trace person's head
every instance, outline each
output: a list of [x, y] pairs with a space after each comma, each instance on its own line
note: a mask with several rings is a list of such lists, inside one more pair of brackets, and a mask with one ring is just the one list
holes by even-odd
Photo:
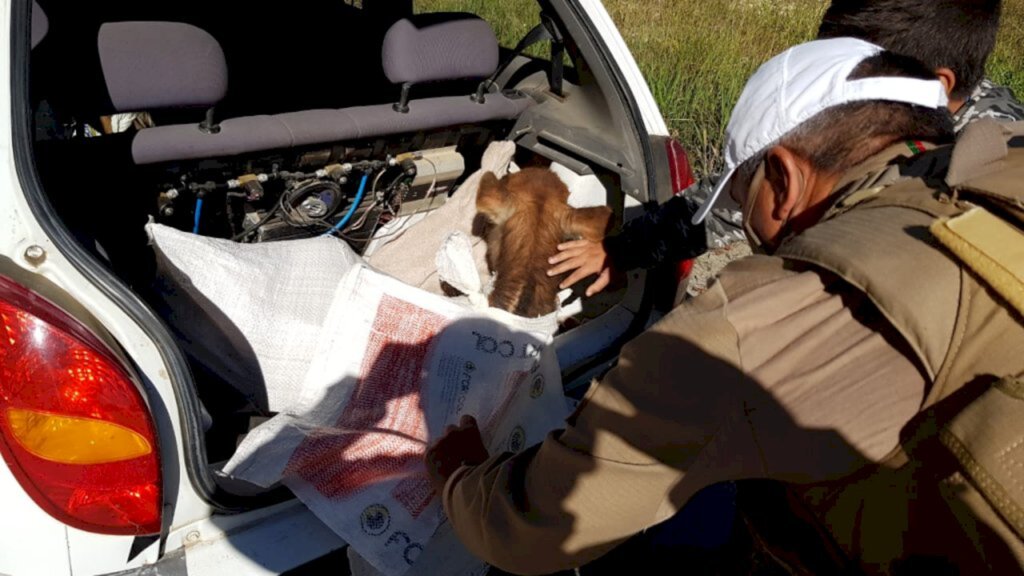
[[891, 51], [910, 56], [922, 62], [937, 75], [946, 87], [950, 100], [950, 109], [956, 111], [984, 77], [986, 62], [994, 48], [1000, 19], [1001, 0], [833, 0], [822, 20], [818, 34], [819, 39], [846, 37], [858, 38], [875, 44]]
[[845, 172], [896, 143], [906, 140], [921, 140], [942, 144], [953, 140], [952, 123], [943, 86], [922, 63], [859, 40], [845, 38], [811, 42], [791, 48], [763, 65], [749, 80], [737, 104], [726, 131], [726, 172], [693, 220], [701, 221], [724, 190], [742, 205], [747, 233], [753, 244], [771, 252], [785, 238], [816, 223], [826, 210], [835, 187]]

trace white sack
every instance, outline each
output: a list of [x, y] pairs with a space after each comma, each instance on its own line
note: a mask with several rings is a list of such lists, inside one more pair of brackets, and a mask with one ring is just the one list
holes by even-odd
[[480, 309], [422, 291], [361, 265], [353, 269], [335, 293], [299, 403], [251, 432], [226, 467], [226, 473], [264, 487], [282, 481], [320, 518], [378, 570], [390, 576], [404, 573], [424, 549], [443, 517], [443, 510], [427, 479], [422, 461], [426, 446], [464, 413], [476, 416], [491, 452], [517, 451], [543, 440], [550, 430], [562, 427], [567, 413], [556, 356], [550, 346], [556, 325], [554, 315], [530, 321], [491, 309]]
[[327, 237], [258, 244], [240, 244], [227, 240], [199, 236], [155, 223], [146, 227], [157, 257], [158, 273], [156, 289], [160, 313], [176, 333], [184, 350], [217, 376], [240, 391], [258, 410], [276, 412], [296, 402], [320, 336], [320, 330], [340, 281], [361, 260], [343, 240]]

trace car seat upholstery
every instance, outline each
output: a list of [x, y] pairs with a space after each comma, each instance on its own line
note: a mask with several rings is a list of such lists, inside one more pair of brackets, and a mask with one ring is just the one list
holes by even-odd
[[[406, 98], [418, 85], [447, 80], [487, 78], [497, 68], [500, 51], [492, 28], [480, 18], [466, 14], [434, 14], [398, 20], [385, 35], [381, 58], [387, 78], [402, 89], [397, 102], [333, 109], [322, 109], [222, 119], [210, 114], [195, 123], [166, 125], [142, 129], [134, 137], [131, 147], [132, 160], [139, 165], [236, 155], [284, 148], [416, 132], [450, 126], [516, 118], [533, 100], [516, 92], [487, 94], [483, 100], [464, 95]], [[115, 110], [122, 112], [163, 109], [201, 108], [208, 113], [223, 98], [228, 86], [228, 72], [222, 49], [209, 34], [190, 24], [163, 22], [121, 22], [104, 24], [100, 29], [99, 47], [103, 74]]]

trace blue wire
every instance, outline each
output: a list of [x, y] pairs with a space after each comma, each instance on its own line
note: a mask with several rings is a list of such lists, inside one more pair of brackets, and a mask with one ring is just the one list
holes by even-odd
[[200, 222], [203, 203], [203, 198], [197, 198], [196, 202], [194, 224], [193, 230], [193, 234], [198, 234]]
[[340, 230], [342, 228], [350, 221], [362, 201], [364, 194], [369, 174], [367, 173], [362, 176], [358, 191], [353, 203], [343, 218], [323, 235], [325, 236], [329, 236]]

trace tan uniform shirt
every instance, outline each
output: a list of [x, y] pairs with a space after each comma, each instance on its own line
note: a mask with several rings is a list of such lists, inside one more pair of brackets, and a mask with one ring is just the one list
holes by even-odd
[[771, 274], [764, 274], [765, 256], [734, 262], [710, 291], [677, 309], [623, 349], [618, 366], [591, 390], [564, 430], [552, 433], [542, 444], [517, 455], [497, 454], [481, 466], [460, 468], [448, 482], [443, 495], [444, 507], [457, 533], [471, 551], [500, 568], [514, 573], [541, 574], [578, 566], [596, 558], [639, 531], [667, 519], [701, 488], [719, 481], [748, 478], [769, 478], [810, 484], [843, 476], [885, 456], [897, 445], [899, 429], [921, 408], [927, 381], [916, 365], [898, 349], [900, 341], [861, 294], [825, 274], [784, 270], [776, 263]]

